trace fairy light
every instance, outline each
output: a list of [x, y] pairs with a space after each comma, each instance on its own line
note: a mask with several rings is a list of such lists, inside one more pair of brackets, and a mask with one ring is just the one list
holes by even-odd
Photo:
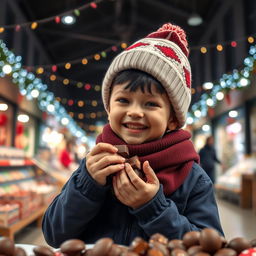
[[196, 93], [196, 90], [193, 88], [191, 88], [191, 93], [192, 95]]
[[96, 85], [94, 88], [95, 91], [100, 91], [101, 89], [100, 85]]
[[5, 29], [4, 27], [0, 27], [0, 33], [2, 33], [6, 30]]
[[64, 86], [65, 85], [68, 85], [69, 83], [69, 79], [65, 78], [63, 81]]
[[236, 41], [232, 41], [231, 44], [232, 47], [236, 47], [237, 46], [237, 42]]
[[78, 116], [79, 119], [83, 119], [84, 118], [84, 114], [83, 113], [79, 113]]
[[54, 74], [50, 75], [50, 79], [51, 81], [55, 81], [56, 79], [56, 75], [52, 75]]
[[96, 117], [96, 113], [92, 112], [91, 114], [90, 112], [90, 118], [95, 119]]
[[32, 22], [31, 27], [32, 30], [34, 30], [38, 27], [38, 23], [36, 22]]
[[91, 104], [93, 107], [96, 107], [98, 104], [96, 100], [93, 100]]
[[44, 73], [44, 68], [40, 67], [36, 70], [37, 74], [41, 74]]
[[85, 58], [82, 59], [82, 64], [84, 65], [88, 64], [88, 60]]
[[74, 113], [73, 112], [69, 112], [69, 115], [72, 117], [74, 117]]
[[82, 88], [83, 87], [83, 83], [82, 82], [78, 82], [77, 85], [78, 88]]
[[248, 42], [252, 44], [254, 42], [254, 38], [250, 36], [248, 38]]
[[220, 44], [219, 43], [216, 47], [217, 51], [222, 51], [223, 50], [223, 46]]
[[99, 54], [95, 54], [94, 57], [94, 59], [97, 61], [101, 59], [99, 58], [101, 58]]
[[201, 47], [200, 49], [201, 53], [205, 54], [207, 51], [206, 47]]
[[84, 106], [84, 102], [80, 100], [79, 102], [78, 100], [78, 105], [79, 107], [83, 107]]
[[121, 43], [121, 48], [125, 49], [126, 47], [127, 49], [127, 44], [125, 43]]
[[65, 69], [67, 69], [67, 70], [71, 68], [71, 64], [70, 63], [66, 63], [65, 65]]

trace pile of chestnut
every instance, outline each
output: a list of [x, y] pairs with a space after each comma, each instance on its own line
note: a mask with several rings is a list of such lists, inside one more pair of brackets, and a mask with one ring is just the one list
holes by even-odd
[[[201, 231], [192, 231], [185, 233], [182, 239], [176, 239], [168, 240], [164, 235], [157, 233], [151, 236], [148, 241], [138, 237], [133, 240], [129, 246], [116, 245], [111, 238], [101, 238], [94, 244], [93, 248], [86, 248], [86, 244], [82, 241], [77, 239], [71, 239], [62, 243], [59, 250], [55, 251], [51, 248], [47, 246], [37, 246], [33, 249], [35, 256], [212, 256], [210, 255], [217, 256], [256, 256], [256, 238], [250, 241], [244, 238], [240, 237], [235, 238], [228, 241], [215, 230], [210, 228], [206, 228]], [[26, 256], [26, 252], [22, 248], [16, 247], [14, 243], [9, 238], [2, 238], [0, 241], [0, 255], [13, 256]]]

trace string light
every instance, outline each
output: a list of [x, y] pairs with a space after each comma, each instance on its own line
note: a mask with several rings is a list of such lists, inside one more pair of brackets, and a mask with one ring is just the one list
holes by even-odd
[[248, 38], [248, 42], [252, 44], [254, 42], [254, 38], [251, 36], [249, 37]]
[[223, 50], [223, 46], [220, 44], [219, 43], [216, 47], [217, 51], [222, 51]]
[[50, 78], [51, 81], [55, 81], [56, 79], [56, 75], [51, 75]]
[[201, 53], [205, 54], [207, 51], [206, 47], [201, 47], [200, 49]]
[[31, 27], [32, 30], [34, 30], [38, 27], [38, 23], [36, 22], [32, 22]]
[[237, 46], [237, 42], [236, 41], [232, 41], [231, 44], [232, 47], [236, 47]]
[[67, 78], [63, 80], [63, 84], [65, 85], [68, 85], [69, 83], [69, 78], [68, 80]]
[[100, 60], [100, 55], [99, 54], [95, 54], [94, 57], [94, 58], [96, 61]]
[[82, 59], [82, 64], [85, 65], [88, 63], [88, 60], [85, 58]]
[[67, 69], [67, 70], [71, 68], [71, 64], [70, 63], [66, 63], [65, 65], [65, 69]]
[[0, 33], [2, 33], [6, 30], [5, 29], [4, 27], [0, 27]]

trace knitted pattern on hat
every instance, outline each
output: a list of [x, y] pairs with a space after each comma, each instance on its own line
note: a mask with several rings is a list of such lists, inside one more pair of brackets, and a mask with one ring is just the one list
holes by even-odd
[[169, 23], [164, 25], [159, 29], [146, 37], [136, 42], [121, 53], [113, 60], [105, 75], [102, 86], [102, 97], [105, 109], [107, 110], [109, 105], [110, 89], [112, 85], [112, 81], [119, 72], [130, 69], [137, 69], [145, 72], [151, 75], [160, 82], [165, 89], [175, 113], [178, 123], [179, 128], [185, 124], [186, 116], [191, 100], [191, 70], [188, 58], [188, 45], [185, 32], [178, 26]]

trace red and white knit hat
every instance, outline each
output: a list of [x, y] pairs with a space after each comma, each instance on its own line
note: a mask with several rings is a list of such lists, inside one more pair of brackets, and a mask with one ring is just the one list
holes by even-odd
[[178, 26], [169, 23], [164, 25], [159, 29], [146, 37], [134, 43], [124, 51], [115, 57], [107, 71], [102, 84], [102, 96], [105, 109], [108, 109], [110, 94], [110, 90], [114, 77], [120, 72], [129, 69], [137, 69], [150, 74], [161, 83], [166, 90], [178, 121], [179, 128], [185, 124], [186, 116], [191, 100], [191, 70], [188, 58], [188, 45], [185, 32]]

